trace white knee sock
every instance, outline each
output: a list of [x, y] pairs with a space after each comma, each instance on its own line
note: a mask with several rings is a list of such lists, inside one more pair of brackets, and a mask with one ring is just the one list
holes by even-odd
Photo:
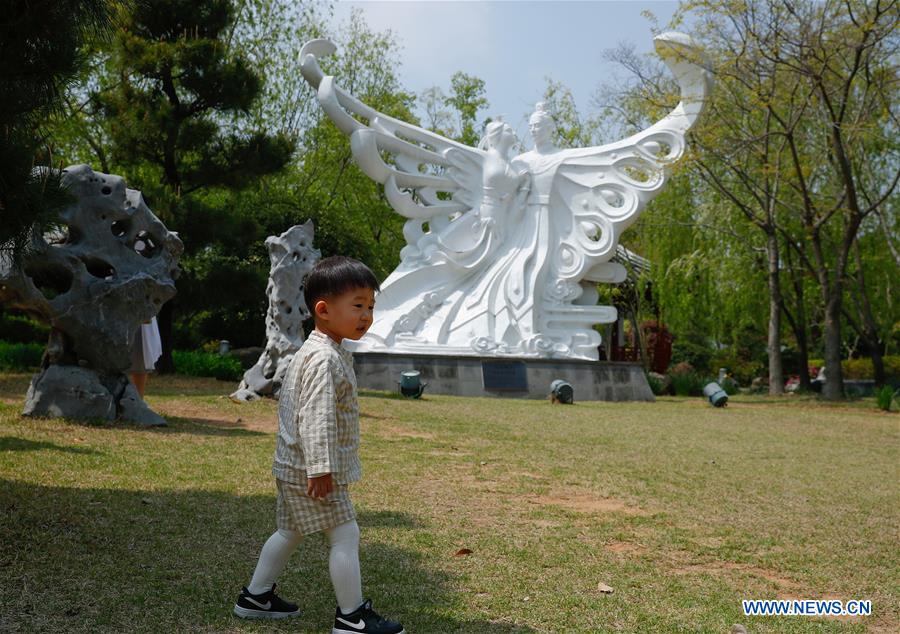
[[298, 532], [280, 529], [271, 535], [263, 547], [254, 573], [251, 581], [247, 588], [251, 594], [260, 594], [271, 589], [277, 576], [281, 573], [291, 555], [302, 540], [302, 534]]
[[355, 519], [325, 531], [330, 543], [329, 570], [339, 608], [346, 614], [355, 611], [362, 603], [361, 578], [359, 560], [359, 529]]

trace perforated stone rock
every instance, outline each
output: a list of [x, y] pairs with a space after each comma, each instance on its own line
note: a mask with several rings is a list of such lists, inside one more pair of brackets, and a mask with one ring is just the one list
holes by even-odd
[[122, 406], [130, 385], [125, 373], [130, 367], [134, 335], [140, 325], [155, 316], [164, 302], [173, 297], [183, 243], [150, 210], [139, 191], [127, 188], [123, 177], [96, 172], [86, 165], [74, 165], [63, 170], [62, 182], [75, 199], [60, 215], [58, 228], [34, 241], [32, 249], [18, 269], [8, 261], [0, 261], [0, 303], [22, 310], [52, 326], [40, 373], [34, 377], [26, 402], [25, 415], [76, 418], [120, 418], [144, 424], [166, 424], [139, 399]]
[[269, 250], [271, 266], [267, 292], [269, 303], [266, 320], [266, 346], [255, 365], [246, 372], [237, 390], [231, 396], [234, 400], [245, 401], [268, 395], [276, 397], [291, 360], [304, 341], [302, 323], [310, 316], [306, 304], [303, 289], [303, 279], [321, 256], [320, 250], [313, 248], [314, 225], [311, 220], [302, 225], [296, 225], [279, 236], [269, 236], [265, 242]]

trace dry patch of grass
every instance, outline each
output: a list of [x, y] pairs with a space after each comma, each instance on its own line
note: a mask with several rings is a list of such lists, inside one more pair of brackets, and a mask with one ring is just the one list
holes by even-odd
[[802, 590], [802, 586], [795, 581], [779, 575], [772, 571], [751, 565], [732, 562], [717, 561], [708, 563], [698, 564], [677, 568], [672, 571], [676, 574], [708, 574], [728, 577], [732, 579], [749, 575], [767, 580], [779, 588], [780, 592], [790, 591], [795, 592]]
[[410, 438], [417, 439], [433, 440], [437, 436], [433, 433], [420, 431], [399, 425], [382, 425], [373, 430], [377, 435], [387, 440], [398, 439], [406, 439]]
[[525, 499], [526, 503], [533, 504], [557, 506], [578, 512], [591, 514], [614, 513], [620, 513], [633, 516], [647, 516], [653, 513], [637, 507], [628, 505], [619, 500], [608, 498], [602, 498], [590, 495], [574, 495], [561, 493], [556, 495], [530, 497]]
[[642, 555], [647, 553], [647, 549], [641, 545], [629, 542], [619, 541], [614, 541], [606, 544], [604, 546], [608, 551], [617, 554], [628, 556]]

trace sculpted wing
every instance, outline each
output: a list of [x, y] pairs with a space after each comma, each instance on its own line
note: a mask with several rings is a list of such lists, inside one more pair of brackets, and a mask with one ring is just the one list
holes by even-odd
[[[325, 76], [316, 58], [333, 54], [337, 49], [331, 41], [318, 39], [307, 42], [300, 51], [301, 74], [317, 91], [317, 97], [322, 107], [338, 128], [349, 136], [353, 155], [361, 170], [376, 182], [383, 184], [386, 197], [394, 209], [409, 220], [404, 228], [404, 235], [409, 245], [414, 245], [423, 234], [422, 223], [428, 221], [432, 229], [441, 229], [461, 214], [471, 210], [481, 200], [483, 151], [461, 144], [419, 127], [386, 115], [366, 105], [336, 85], [334, 76]], [[382, 159], [387, 154], [389, 162]]]
[[664, 118], [649, 128], [620, 141], [597, 147], [568, 150], [556, 173], [551, 196], [568, 207], [572, 214], [572, 222], [561, 231], [562, 239], [557, 264], [562, 280], [622, 281], [624, 269], [608, 262], [615, 254], [621, 232], [634, 222], [645, 207], [662, 189], [670, 166], [684, 154], [685, 134], [698, 118], [711, 86], [710, 74], [703, 68], [701, 54], [688, 35], [671, 32], [654, 37], [656, 51], [676, 77], [681, 91], [681, 102]]

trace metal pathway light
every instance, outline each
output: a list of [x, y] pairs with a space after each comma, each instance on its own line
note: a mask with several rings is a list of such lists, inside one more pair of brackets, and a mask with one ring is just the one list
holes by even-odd
[[552, 403], [573, 404], [574, 400], [574, 390], [571, 384], [561, 379], [557, 379], [552, 382], [550, 386], [551, 390], [550, 396]]
[[407, 398], [420, 398], [427, 384], [420, 381], [420, 372], [416, 371], [402, 371], [401, 378], [398, 383], [400, 393]]
[[703, 393], [714, 407], [723, 407], [727, 405], [728, 398], [727, 394], [717, 382], [709, 382], [703, 389]]

